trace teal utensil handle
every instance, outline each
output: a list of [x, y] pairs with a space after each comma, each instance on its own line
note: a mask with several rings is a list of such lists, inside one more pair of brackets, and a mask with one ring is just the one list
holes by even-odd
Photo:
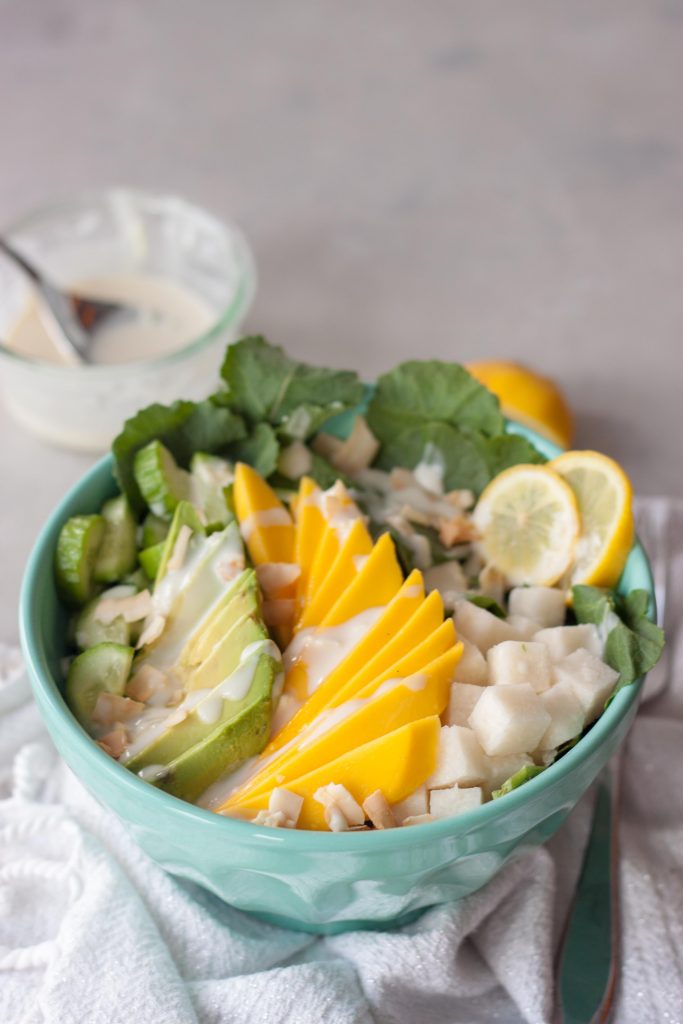
[[610, 1019], [617, 984], [620, 947], [618, 817], [619, 813], [620, 757], [618, 753], [600, 775], [592, 827], [585, 853], [580, 878], [566, 928], [558, 973], [559, 1019], [563, 1024], [603, 1024]]

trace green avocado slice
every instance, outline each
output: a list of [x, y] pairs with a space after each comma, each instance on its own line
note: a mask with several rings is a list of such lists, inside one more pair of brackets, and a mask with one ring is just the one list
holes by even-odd
[[249, 758], [261, 752], [269, 739], [272, 710], [272, 689], [279, 670], [279, 663], [267, 655], [260, 658], [255, 670], [247, 704], [228, 720], [221, 721], [206, 738], [169, 763], [149, 781], [165, 791], [188, 801], [196, 801], [207, 788], [228, 772], [235, 770]]
[[149, 745], [126, 763], [126, 767], [167, 790], [187, 799], [196, 799], [216, 778], [264, 747], [269, 731], [273, 683], [280, 669], [279, 658], [274, 657], [275, 645], [264, 635], [265, 630], [254, 623], [253, 635], [260, 638], [239, 650], [234, 670], [195, 705], [182, 720], [174, 724]]

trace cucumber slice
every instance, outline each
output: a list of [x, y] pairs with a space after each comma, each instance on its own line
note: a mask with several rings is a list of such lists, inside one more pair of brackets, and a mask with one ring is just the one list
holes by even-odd
[[66, 700], [73, 714], [84, 728], [89, 729], [94, 708], [100, 693], [108, 693], [123, 695], [130, 673], [134, 652], [133, 648], [115, 643], [105, 642], [92, 647], [76, 657], [70, 666], [66, 683]]
[[156, 516], [165, 519], [170, 518], [179, 502], [191, 498], [191, 478], [188, 472], [178, 467], [172, 454], [159, 440], [153, 440], [136, 453], [133, 468], [135, 479], [147, 505]]
[[152, 581], [156, 580], [163, 555], [166, 543], [162, 541], [140, 551], [138, 557], [141, 566], [148, 579]]
[[160, 580], [165, 575], [168, 562], [172, 556], [181, 527], [185, 525], [189, 526], [193, 532], [204, 536], [206, 532], [194, 506], [189, 501], [182, 501], [177, 505], [168, 534], [164, 543], [155, 579]]
[[71, 606], [79, 606], [85, 604], [94, 594], [96, 589], [93, 578], [93, 568], [105, 531], [105, 521], [101, 515], [79, 515], [70, 518], [63, 526], [58, 538], [55, 555], [55, 573], [58, 590], [63, 600]]
[[136, 523], [125, 495], [121, 495], [108, 501], [102, 506], [101, 513], [105, 523], [104, 535], [94, 564], [93, 577], [98, 582], [109, 583], [117, 581], [136, 567]]
[[164, 541], [168, 533], [169, 527], [168, 521], [161, 518], [150, 512], [142, 523], [142, 548], [149, 548]]
[[120, 616], [108, 624], [101, 623], [96, 617], [96, 609], [102, 597], [98, 597], [87, 604], [77, 615], [74, 622], [73, 631], [74, 642], [82, 651], [100, 644], [108, 642], [128, 646], [131, 641], [131, 632], [129, 624]]

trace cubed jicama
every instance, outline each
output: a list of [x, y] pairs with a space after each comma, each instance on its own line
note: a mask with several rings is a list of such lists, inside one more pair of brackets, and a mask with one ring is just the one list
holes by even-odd
[[392, 807], [393, 814], [397, 822], [401, 824], [408, 818], [419, 817], [428, 813], [428, 793], [426, 785], [422, 785], [401, 801], [395, 803]]
[[490, 648], [487, 654], [490, 683], [507, 685], [522, 683], [528, 683], [539, 693], [548, 688], [552, 682], [552, 666], [547, 646], [540, 642], [506, 641]]
[[488, 682], [488, 667], [485, 658], [476, 646], [467, 638], [458, 636], [463, 645], [463, 651], [455, 670], [455, 681], [484, 687]]
[[552, 627], [561, 625], [565, 622], [566, 607], [565, 592], [556, 588], [540, 586], [513, 587], [508, 596], [508, 608], [510, 615], [526, 617], [538, 623], [540, 627]]
[[490, 757], [518, 753], [528, 753], [536, 749], [551, 720], [538, 695], [529, 683], [486, 687], [468, 721], [483, 749]]
[[583, 624], [574, 626], [562, 626], [542, 629], [535, 635], [534, 640], [543, 643], [547, 646], [553, 662], [558, 662], [579, 649], [586, 649], [599, 658], [602, 652], [602, 647], [596, 625]]
[[459, 562], [450, 560], [428, 568], [424, 573], [424, 579], [425, 589], [428, 593], [437, 589], [441, 594], [447, 606], [453, 607], [455, 603], [468, 590], [468, 581]]
[[531, 641], [539, 629], [538, 623], [526, 617], [517, 615], [508, 615], [506, 622], [515, 629], [516, 639], [526, 641]]
[[465, 786], [475, 786], [487, 781], [488, 774], [485, 757], [477, 738], [471, 728], [458, 726], [443, 726], [440, 733], [436, 769], [427, 781], [428, 789], [451, 786], [457, 784]]
[[483, 801], [483, 790], [479, 787], [461, 788], [457, 786], [447, 788], [431, 790], [429, 794], [429, 812], [433, 818], [443, 818], [459, 814], [481, 805]]
[[442, 717], [445, 724], [450, 726], [454, 725], [467, 726], [469, 717], [485, 688], [471, 684], [455, 682], [451, 686], [449, 703]]
[[566, 682], [571, 685], [584, 710], [586, 723], [594, 721], [602, 711], [606, 700], [614, 689], [620, 674], [606, 664], [598, 657], [586, 650], [578, 649], [554, 665], [556, 686]]
[[539, 751], [549, 750], [557, 747], [578, 735], [584, 727], [586, 714], [583, 705], [574, 691], [572, 683], [566, 680], [557, 683], [540, 696], [545, 710], [551, 715], [551, 722], [539, 742]]
[[512, 640], [516, 638], [515, 630], [504, 620], [467, 600], [457, 602], [454, 613], [454, 620], [459, 636], [466, 638], [485, 654], [491, 646], [507, 640]]
[[511, 754], [498, 756], [488, 756], [487, 761], [489, 771], [488, 786], [490, 791], [500, 788], [504, 782], [522, 768], [533, 764], [533, 759], [526, 753]]

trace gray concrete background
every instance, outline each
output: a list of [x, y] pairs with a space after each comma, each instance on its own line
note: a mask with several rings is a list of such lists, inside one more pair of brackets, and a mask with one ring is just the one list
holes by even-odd
[[[308, 360], [360, 367], [368, 377], [407, 356], [467, 359], [500, 355], [524, 360], [561, 381], [578, 416], [578, 444], [603, 448], [624, 462], [640, 492], [683, 494], [680, 436], [683, 312], [683, 3], [674, 0], [576, 0], [563, 4], [524, 0], [514, 4], [436, 0], [241, 2], [233, 0], [0, 0], [0, 225], [37, 202], [85, 186], [123, 183], [177, 191], [241, 222], [252, 241], [260, 269], [260, 290], [249, 324]], [[0, 410], [0, 530], [3, 570], [0, 588], [0, 640], [15, 637], [16, 599], [25, 555], [49, 508], [91, 460], [50, 449], [18, 430]]]

